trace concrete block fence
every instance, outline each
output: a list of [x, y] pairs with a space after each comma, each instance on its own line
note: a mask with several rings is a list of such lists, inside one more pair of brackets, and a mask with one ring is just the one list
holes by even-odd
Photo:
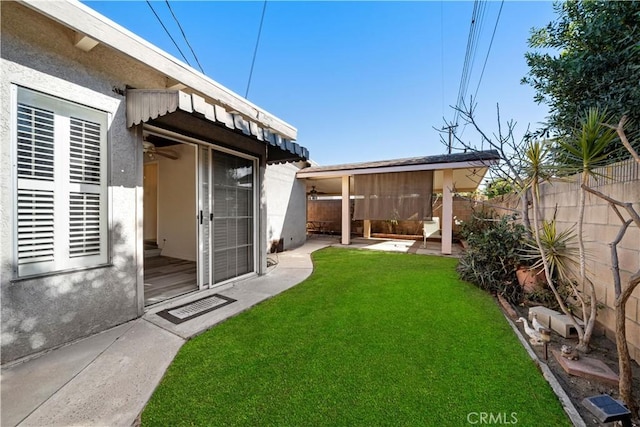
[[[615, 296], [611, 266], [611, 243], [617, 235], [621, 222], [616, 214], [606, 201], [588, 193], [586, 199], [584, 230], [585, 246], [587, 253], [587, 270], [589, 278], [593, 281], [599, 302], [605, 306], [598, 311], [597, 320], [598, 332], [603, 334], [615, 341], [615, 317], [614, 302]], [[561, 231], [576, 225], [578, 220], [580, 184], [578, 175], [564, 179], [558, 179], [541, 185], [540, 218], [550, 219], [556, 214], [557, 228]], [[640, 213], [640, 166], [632, 160], [628, 160], [598, 170], [604, 176], [589, 182], [590, 186], [614, 199], [631, 203]], [[634, 223], [627, 230], [624, 238], [618, 245], [619, 265], [622, 283], [627, 283], [631, 275], [640, 269], [640, 231]], [[626, 334], [631, 356], [634, 360], [640, 363], [640, 287], [637, 287], [626, 304]], [[491, 203], [500, 202], [504, 206], [510, 208], [520, 208], [520, 199], [511, 195], [496, 199], [492, 199]], [[626, 220], [629, 216], [624, 209], [619, 209]], [[509, 213], [505, 210], [499, 213]]]

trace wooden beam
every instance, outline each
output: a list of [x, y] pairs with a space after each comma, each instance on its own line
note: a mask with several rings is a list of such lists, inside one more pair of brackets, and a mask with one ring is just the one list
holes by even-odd
[[75, 32], [74, 45], [78, 48], [83, 51], [88, 52], [92, 49], [99, 44], [99, 42], [79, 32]]
[[365, 219], [363, 222], [363, 229], [364, 227], [363, 233], [363, 237], [368, 239], [369, 238], [371, 237], [371, 220], [369, 220]]
[[442, 219], [441, 254], [452, 254], [453, 208], [453, 169], [447, 169], [443, 171], [443, 194]]
[[350, 180], [348, 175], [344, 175], [346, 176], [342, 176], [342, 236], [341, 243], [344, 245], [350, 245], [350, 226], [351, 222], [350, 217]]
[[172, 90], [182, 90], [187, 88], [187, 86], [180, 82], [172, 78], [168, 77], [167, 78], [166, 88]]

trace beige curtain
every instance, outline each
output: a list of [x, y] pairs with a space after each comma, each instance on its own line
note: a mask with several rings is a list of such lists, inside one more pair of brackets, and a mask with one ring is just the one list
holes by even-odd
[[354, 219], [359, 220], [365, 219], [370, 220], [430, 220], [432, 215], [432, 207], [431, 198], [433, 190], [433, 171], [417, 171], [413, 172], [386, 173], [358, 175], [354, 175], [354, 192], [355, 198]]

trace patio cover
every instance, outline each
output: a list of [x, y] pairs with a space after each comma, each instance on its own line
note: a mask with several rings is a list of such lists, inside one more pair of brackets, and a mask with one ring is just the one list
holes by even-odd
[[228, 111], [222, 106], [209, 103], [202, 97], [196, 94], [190, 94], [179, 90], [127, 89], [126, 94], [126, 105], [127, 127], [144, 123], [175, 112], [184, 112], [221, 127], [237, 132], [266, 144], [270, 147], [267, 162], [272, 163], [276, 162], [307, 161], [310, 154], [306, 148], [277, 133], [273, 132], [269, 129], [269, 117], [260, 113], [256, 119], [248, 119], [236, 112]]
[[[341, 194], [342, 200], [342, 235], [341, 242], [345, 245], [349, 244], [352, 215], [350, 209], [350, 198], [357, 200], [362, 197], [356, 187], [359, 175], [390, 175], [396, 173], [406, 173], [423, 171], [432, 173], [431, 192], [442, 192], [442, 231], [441, 250], [443, 254], [452, 254], [453, 206], [453, 193], [463, 191], [475, 191], [491, 165], [497, 164], [500, 160], [499, 152], [493, 150], [441, 155], [326, 166], [316, 166], [303, 169], [297, 172], [296, 176], [307, 181], [307, 190], [316, 190], [318, 194], [331, 195]], [[364, 229], [366, 230], [371, 218], [366, 218], [366, 214], [354, 210], [355, 217], [364, 219]], [[399, 190], [400, 194], [407, 194], [415, 196], [414, 190]], [[426, 209], [423, 219], [428, 218], [430, 214]], [[395, 219], [391, 216], [383, 219]], [[381, 190], [373, 190], [372, 194]], [[384, 194], [390, 194], [386, 189]]]

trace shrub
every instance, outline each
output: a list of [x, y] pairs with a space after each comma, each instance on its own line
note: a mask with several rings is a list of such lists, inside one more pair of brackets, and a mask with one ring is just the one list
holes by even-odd
[[523, 291], [517, 280], [515, 272], [518, 266], [522, 264], [520, 254], [524, 244], [525, 228], [513, 221], [513, 216], [509, 215], [498, 217], [494, 214], [485, 210], [473, 213], [472, 220], [463, 224], [461, 228], [461, 235], [468, 242], [468, 247], [461, 258], [457, 270], [460, 278], [494, 294], [500, 294], [512, 303], [519, 304], [523, 297]]

